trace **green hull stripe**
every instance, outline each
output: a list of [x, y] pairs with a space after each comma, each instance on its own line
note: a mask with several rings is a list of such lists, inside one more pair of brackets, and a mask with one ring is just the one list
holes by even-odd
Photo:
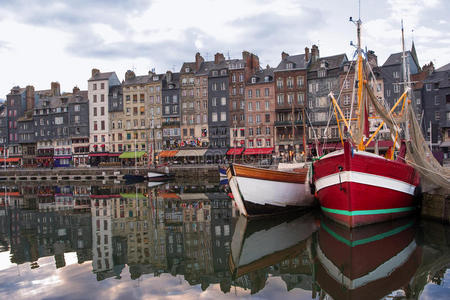
[[353, 241], [348, 240], [334, 232], [328, 227], [324, 224], [321, 224], [321, 227], [336, 239], [351, 247], [352, 247], [368, 243], [386, 238], [401, 232], [410, 227], [414, 224], [414, 220], [412, 222], [384, 233], [379, 234], [374, 236], [359, 240]]
[[396, 213], [410, 211], [415, 210], [415, 207], [409, 207], [395, 208], [387, 209], [367, 210], [352, 211], [333, 209], [327, 208], [322, 206], [321, 209], [326, 212], [332, 213], [349, 216], [366, 215], [384, 214], [391, 213]]

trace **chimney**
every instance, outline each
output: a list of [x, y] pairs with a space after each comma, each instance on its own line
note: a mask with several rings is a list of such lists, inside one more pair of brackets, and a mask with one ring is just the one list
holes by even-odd
[[311, 49], [311, 60], [312, 62], [316, 62], [319, 58], [320, 57], [319, 53], [319, 49], [317, 45], [313, 45]]
[[51, 92], [52, 96], [60, 96], [60, 86], [59, 82], [51, 82]]
[[251, 54], [247, 51], [243, 51], [242, 53], [242, 57], [245, 62], [248, 58], [249, 58]]
[[31, 110], [34, 108], [35, 100], [35, 91], [33, 86], [26, 86], [26, 110]]
[[133, 71], [129, 70], [127, 70], [127, 72], [125, 74], [125, 80], [130, 80], [135, 78], [135, 73]]
[[372, 69], [373, 68], [375, 67], [378, 66], [377, 57], [375, 54], [376, 53], [372, 50], [369, 50], [367, 53], [368, 62]]
[[196, 71], [198, 71], [199, 70], [201, 65], [204, 61], [204, 59], [200, 54], [198, 51], [195, 56]]
[[95, 68], [93, 68], [91, 72], [92, 77], [93, 77], [99, 73], [100, 73], [100, 70]]
[[305, 47], [305, 62], [308, 62], [310, 57], [310, 52], [308, 47]]
[[73, 89], [73, 94], [78, 94], [76, 93], [80, 92], [80, 90], [78, 86], [75, 86]]
[[166, 74], [166, 81], [169, 82], [167, 83], [172, 82], [172, 73], [171, 71], [167, 71]]
[[223, 54], [221, 53], [216, 53], [214, 57], [214, 63], [217, 64], [221, 63], [221, 62], [225, 61], [225, 58]]
[[289, 55], [289, 54], [283, 51], [281, 54], [282, 61], [283, 60], [285, 60]]

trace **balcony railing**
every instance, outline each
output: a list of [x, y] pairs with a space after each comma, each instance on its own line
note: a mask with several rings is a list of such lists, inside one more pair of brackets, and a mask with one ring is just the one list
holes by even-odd
[[[275, 126], [288, 126], [292, 125], [292, 121], [275, 121]], [[301, 125], [303, 124], [302, 120], [297, 120], [293, 122], [295, 123], [293, 124], [297, 125]]]

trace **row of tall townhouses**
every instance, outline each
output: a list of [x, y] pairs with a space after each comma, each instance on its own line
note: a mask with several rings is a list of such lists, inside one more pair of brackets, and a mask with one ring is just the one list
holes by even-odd
[[[58, 166], [117, 163], [123, 152], [129, 152], [128, 157], [148, 157], [150, 163], [162, 150], [183, 149], [209, 149], [216, 154], [225, 155], [231, 148], [233, 153], [241, 154], [244, 148], [255, 150], [249, 153], [264, 153], [287, 157], [304, 152], [309, 153], [316, 141], [329, 143], [328, 150], [332, 150], [340, 139], [338, 126], [328, 95], [331, 91], [341, 106], [345, 118], [356, 117], [350, 110], [355, 100], [352, 90], [357, 83], [354, 74], [356, 63], [344, 54], [320, 57], [318, 47], [314, 44], [310, 50], [307, 46], [304, 53], [291, 55], [282, 52], [280, 61], [276, 67], [261, 68], [258, 56], [243, 50], [241, 58], [227, 59], [220, 53], [214, 54], [214, 60], [207, 61], [197, 52], [194, 61], [183, 63], [179, 72], [156, 73], [151, 71], [144, 75], [137, 75], [132, 71], [127, 71], [121, 83], [115, 72], [102, 72], [93, 68], [86, 92], [76, 88], [70, 93], [61, 93], [58, 82], [53, 82], [48, 90], [35, 91], [32, 86], [12, 88], [5, 104], [0, 106], [0, 135], [1, 151], [7, 146], [9, 161], [19, 161], [23, 165]], [[450, 116], [448, 112], [448, 65], [436, 70], [431, 63], [420, 69], [414, 45], [406, 54], [406, 66], [412, 75], [413, 105], [426, 135], [436, 149], [447, 140]], [[370, 84], [375, 86], [377, 99], [384, 99], [391, 107], [404, 91], [402, 53], [394, 53], [379, 67], [374, 51], [367, 51], [366, 55], [370, 66], [363, 71], [373, 74]], [[375, 130], [381, 121], [371, 118], [371, 131]], [[381, 138], [389, 140], [389, 132], [385, 127], [381, 132]], [[448, 152], [445, 142], [442, 149]]]

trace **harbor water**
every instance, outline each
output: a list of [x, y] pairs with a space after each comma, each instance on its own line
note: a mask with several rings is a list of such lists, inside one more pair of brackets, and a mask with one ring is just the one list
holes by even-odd
[[0, 299], [226, 299], [231, 298], [290, 299], [450, 299], [450, 226], [414, 217], [352, 229], [348, 229], [323, 217], [318, 209], [264, 219], [250, 220], [240, 215], [230, 195], [227, 182], [205, 181], [194, 184], [182, 182], [125, 184], [102, 182], [88, 185], [84, 183], [44, 185], [32, 184], [2, 186], [0, 192]]

